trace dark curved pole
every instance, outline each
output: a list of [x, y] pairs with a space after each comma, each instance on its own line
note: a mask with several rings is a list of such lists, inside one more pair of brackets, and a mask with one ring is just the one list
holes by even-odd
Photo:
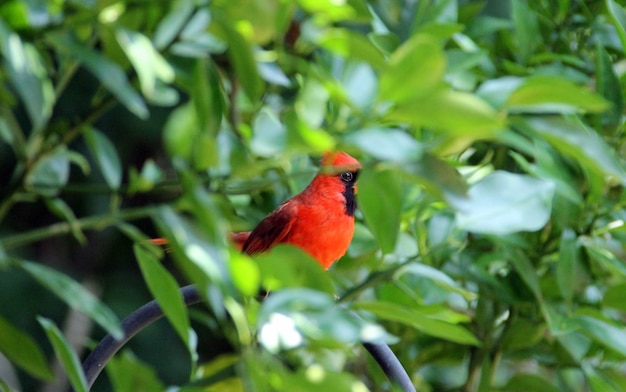
[[[164, 316], [160, 307], [154, 299], [142, 306], [122, 321], [121, 326], [124, 332], [124, 339], [116, 340], [110, 335], [106, 335], [84, 361], [82, 366], [87, 382], [88, 390], [92, 387], [95, 381], [108, 362], [131, 338], [150, 324]], [[363, 345], [376, 361], [392, 383], [397, 384], [405, 392], [412, 392], [416, 391], [408, 375], [398, 359], [387, 344], [364, 343]], [[186, 307], [202, 301], [194, 285], [188, 285], [180, 289]], [[74, 392], [72, 387], [69, 392]]]
[[[142, 306], [122, 321], [121, 326], [125, 335], [121, 340], [117, 340], [109, 334], [105, 336], [88, 356], [83, 363], [82, 367], [86, 378], [88, 389], [91, 389], [95, 381], [110, 359], [135, 335], [149, 325], [165, 315], [162, 310], [154, 299]], [[188, 285], [180, 289], [183, 296], [185, 305], [188, 306], [198, 303], [202, 301], [194, 285]], [[74, 392], [72, 387], [69, 392]]]

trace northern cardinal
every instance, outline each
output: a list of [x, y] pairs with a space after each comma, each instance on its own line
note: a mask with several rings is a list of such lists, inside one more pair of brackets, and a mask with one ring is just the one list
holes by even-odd
[[[321, 170], [306, 188], [299, 194], [286, 201], [261, 221], [252, 232], [231, 233], [231, 239], [244, 253], [252, 255], [265, 251], [278, 244], [284, 243], [298, 246], [315, 258], [324, 269], [328, 269], [332, 264], [345, 254], [352, 239], [354, 231], [354, 220], [356, 183], [361, 165], [356, 159], [344, 152], [330, 152], [323, 155]], [[168, 242], [162, 239], [156, 239], [151, 242], [161, 245]]]

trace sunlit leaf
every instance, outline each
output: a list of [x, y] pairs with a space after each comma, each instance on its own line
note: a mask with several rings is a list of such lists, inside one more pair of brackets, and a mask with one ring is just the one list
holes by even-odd
[[504, 117], [490, 106], [475, 95], [445, 88], [440, 88], [420, 99], [414, 99], [400, 104], [393, 108], [387, 116], [391, 120], [403, 122], [419, 127], [427, 127], [437, 131], [457, 136], [469, 138], [481, 138], [493, 135], [500, 131], [504, 128]]
[[157, 49], [162, 50], [173, 42], [193, 13], [194, 8], [193, 1], [189, 0], [179, 1], [176, 7], [172, 7], [172, 9], [160, 22], [155, 31], [154, 38], [153, 36], [154, 45]]
[[279, 245], [274, 247], [270, 250], [255, 257], [254, 260], [258, 267], [261, 273], [261, 278], [265, 289], [270, 291], [287, 287], [306, 287], [328, 293], [332, 293], [334, 290], [329, 275], [319, 264], [316, 260], [299, 248], [293, 246], [283, 245]]
[[430, 36], [418, 34], [402, 45], [391, 55], [389, 65], [382, 74], [380, 78], [380, 94], [382, 99], [398, 102], [422, 98], [441, 83], [446, 67], [446, 61], [444, 53], [439, 43]]
[[506, 106], [508, 110], [513, 112], [534, 113], [565, 113], [588, 112], [601, 112], [610, 108], [610, 104], [606, 99], [590, 90], [586, 87], [578, 85], [564, 78], [552, 76], [534, 76], [525, 79], [509, 96], [506, 102]]
[[229, 268], [233, 282], [244, 295], [251, 296], [258, 294], [261, 283], [261, 274], [260, 267], [256, 262], [237, 251], [231, 253], [229, 261]]
[[174, 81], [175, 74], [173, 68], [155, 48], [149, 38], [140, 33], [131, 31], [124, 29], [117, 29], [116, 36], [120, 44], [137, 73], [142, 91], [144, 95], [151, 103], [161, 105], [171, 105], [176, 103], [178, 99], [178, 93], [173, 89], [165, 85]]
[[253, 124], [253, 135], [250, 146], [255, 153], [260, 156], [269, 157], [274, 156], [282, 152], [286, 145], [286, 141], [287, 133], [285, 127], [274, 112], [268, 109], [263, 109], [255, 116]]
[[361, 35], [344, 28], [333, 28], [325, 31], [318, 39], [318, 44], [322, 47], [337, 54], [349, 59], [354, 58], [362, 60], [366, 62], [376, 69], [382, 69], [386, 63], [384, 58], [379, 50], [369, 41]]
[[373, 127], [359, 130], [350, 134], [346, 139], [347, 142], [359, 147], [363, 151], [378, 159], [397, 162], [418, 161], [422, 154], [422, 146], [413, 138], [406, 133], [398, 129], [392, 128]]
[[327, 104], [329, 98], [329, 94], [324, 85], [311, 76], [309, 76], [300, 91], [295, 106], [296, 113], [301, 120], [311, 127], [316, 128], [321, 126], [326, 114]]
[[475, 232], [504, 235], [520, 231], [536, 231], [545, 225], [550, 216], [555, 187], [551, 181], [536, 179], [532, 177], [500, 171], [496, 171], [470, 187], [467, 198], [455, 197], [447, 199], [456, 211], [456, 221], [459, 228]]
[[327, 345], [334, 346], [340, 342], [346, 343], [367, 342], [387, 342], [394, 341], [393, 337], [386, 333], [381, 327], [365, 321], [346, 309], [337, 305], [332, 295], [309, 289], [297, 288], [288, 288], [271, 293], [264, 301], [258, 317], [259, 340], [270, 352], [277, 352], [284, 349], [290, 349], [301, 346], [308, 340], [310, 344], [323, 346]]

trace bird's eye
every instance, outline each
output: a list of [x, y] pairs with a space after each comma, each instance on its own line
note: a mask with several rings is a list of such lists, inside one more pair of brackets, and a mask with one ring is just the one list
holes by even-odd
[[354, 176], [355, 175], [351, 172], [344, 172], [340, 174], [341, 179], [345, 182], [350, 182], [353, 180]]

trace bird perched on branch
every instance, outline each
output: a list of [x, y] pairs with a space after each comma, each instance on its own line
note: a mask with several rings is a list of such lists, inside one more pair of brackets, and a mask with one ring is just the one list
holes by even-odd
[[[356, 183], [361, 165], [356, 159], [344, 152], [329, 152], [323, 156], [320, 171], [301, 193], [287, 200], [261, 221], [255, 229], [250, 232], [233, 233], [230, 238], [245, 253], [251, 255], [265, 251], [278, 244], [290, 244], [301, 248], [311, 255], [324, 269], [328, 269], [332, 264], [345, 254], [354, 234], [354, 214], [356, 206], [355, 196], [357, 189]], [[166, 241], [157, 238], [153, 243], [162, 244]]]

